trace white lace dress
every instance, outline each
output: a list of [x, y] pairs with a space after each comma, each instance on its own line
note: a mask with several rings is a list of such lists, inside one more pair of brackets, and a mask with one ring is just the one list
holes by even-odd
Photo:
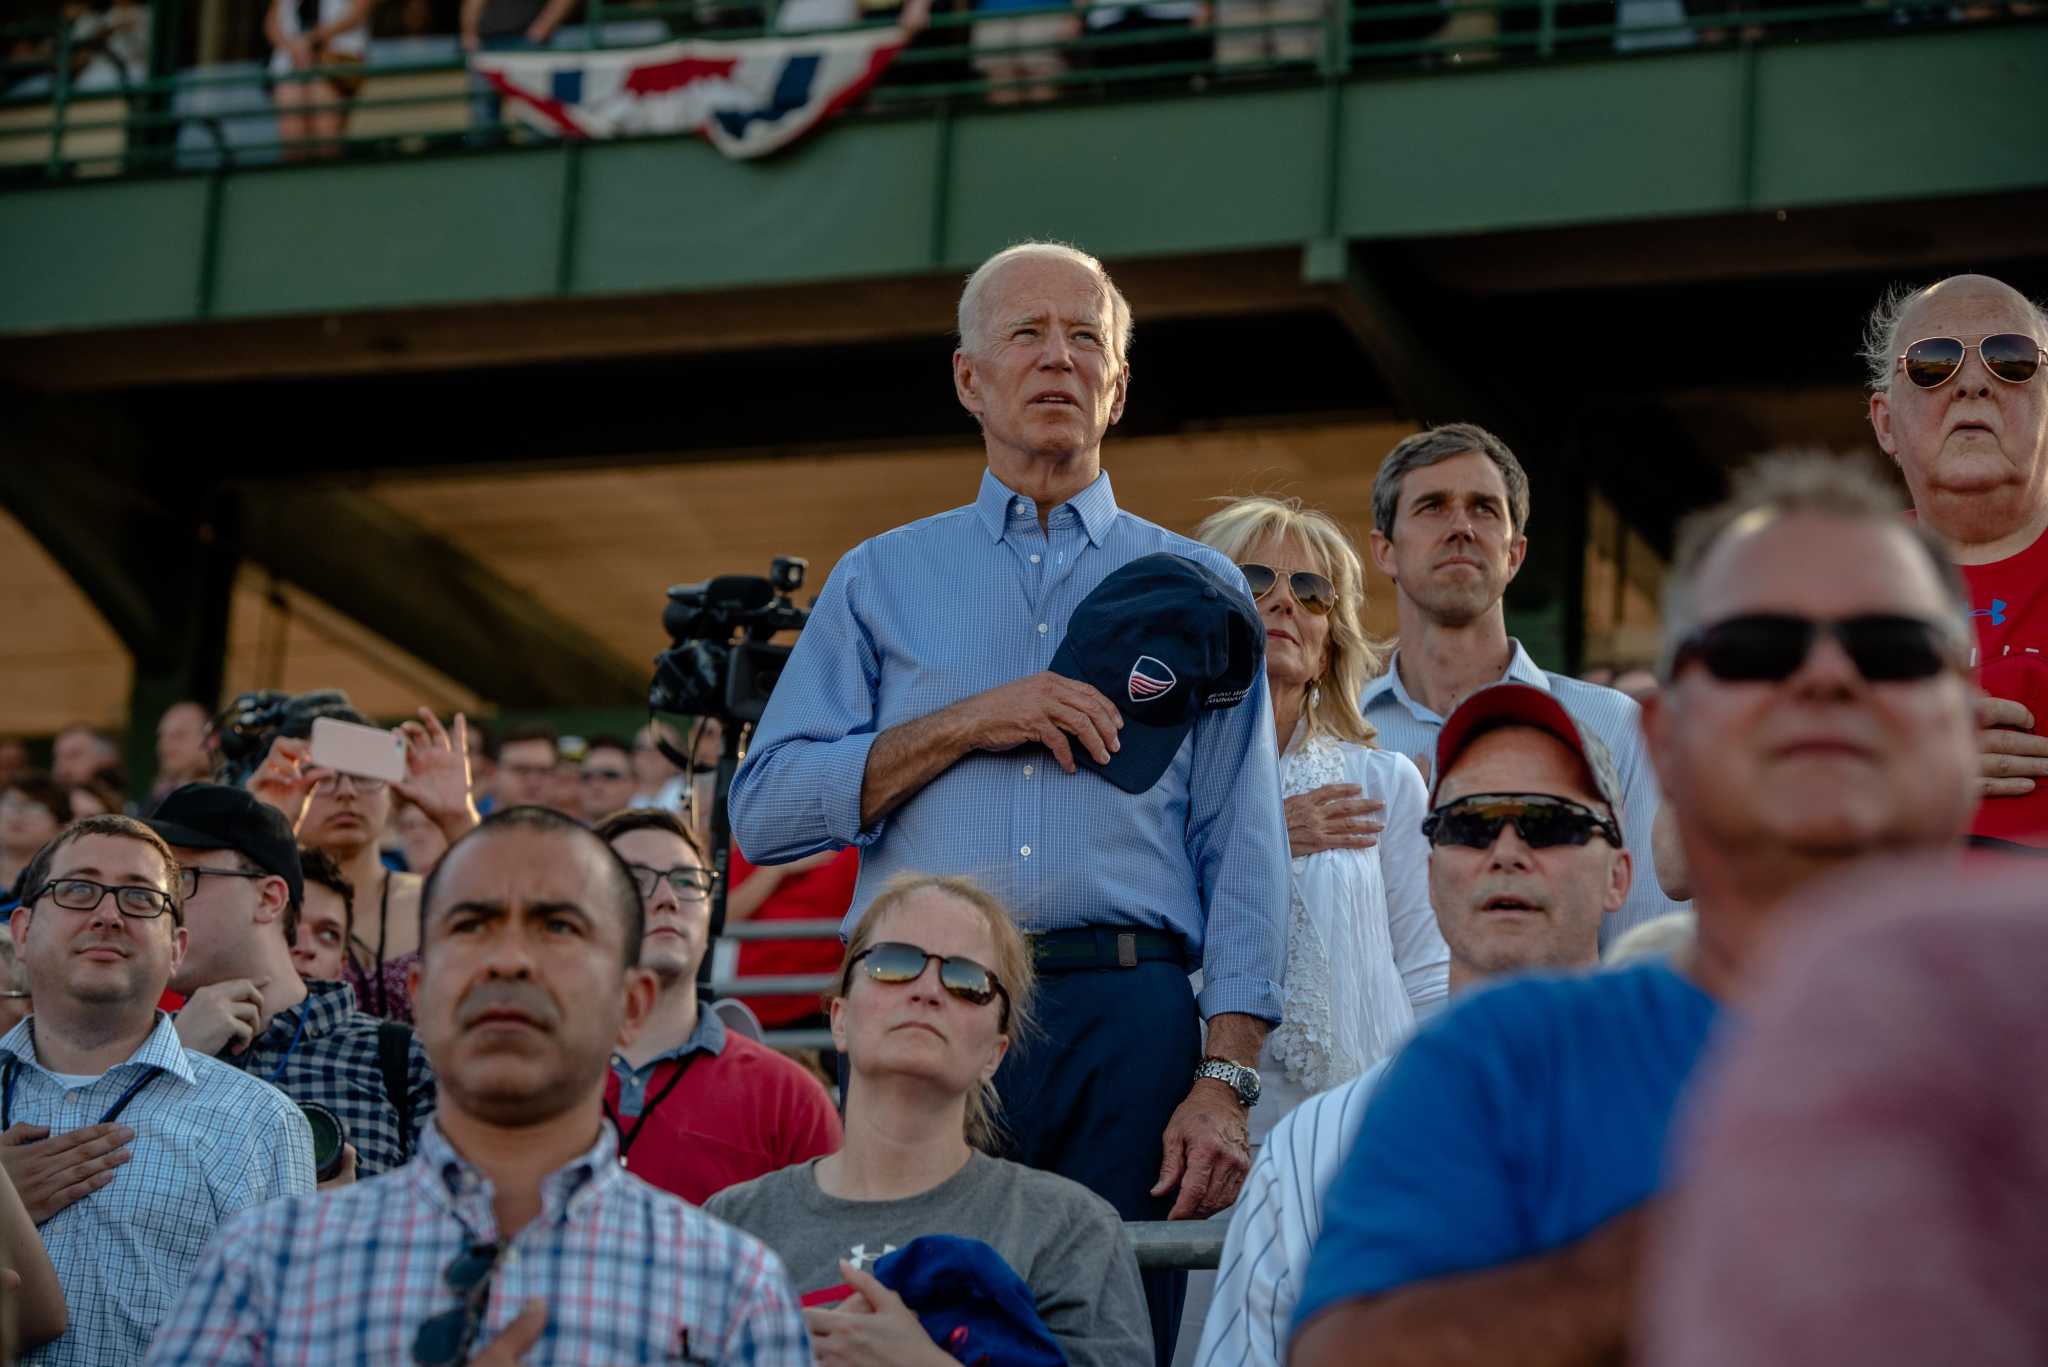
[[1250, 1119], [1253, 1140], [1258, 1143], [1283, 1114], [1311, 1094], [1349, 1080], [1392, 1051], [1446, 997], [1449, 956], [1427, 899], [1426, 844], [1419, 831], [1428, 799], [1419, 771], [1405, 755], [1321, 737], [1303, 743], [1298, 732], [1282, 760], [1282, 792], [1288, 798], [1336, 783], [1358, 784], [1365, 797], [1385, 802], [1385, 829], [1372, 849], [1327, 851], [1291, 860], [1291, 901], [1282, 1023], [1269, 1034], [1259, 1062], [1264, 1094]]

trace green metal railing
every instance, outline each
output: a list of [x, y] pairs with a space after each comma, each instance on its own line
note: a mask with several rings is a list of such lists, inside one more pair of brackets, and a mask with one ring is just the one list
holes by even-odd
[[[1363, 72], [1448, 70], [1482, 64], [1639, 56], [1677, 46], [1765, 43], [1991, 22], [2038, 22], [2025, 0], [1960, 9], [1923, 0], [1771, 7], [1745, 0], [1712, 0], [1712, 13], [1682, 13], [1680, 0], [1667, 0], [1665, 13], [1632, 21], [1628, 11], [1650, 1], [1512, 0], [1404, 0], [1383, 4], [1330, 0], [1310, 17], [1238, 21], [1229, 1], [1187, 0], [1188, 22], [1127, 32], [1086, 22], [1127, 8], [1106, 0], [987, 13], [956, 9], [934, 14], [867, 96], [867, 114], [1048, 95], [1068, 100], [1265, 83], [1339, 82]], [[461, 60], [338, 66], [287, 73], [191, 71], [111, 88], [79, 89], [73, 77], [73, 31], [58, 24], [0, 26], [0, 44], [23, 38], [46, 43], [47, 59], [0, 64], [0, 178], [18, 183], [125, 174], [199, 171], [315, 156], [384, 156], [552, 139], [542, 133], [479, 118], [495, 98], [472, 85]], [[671, 38], [708, 41], [800, 36], [775, 29], [779, 0], [719, 0], [708, 24], [703, 0], [626, 5], [617, 0], [590, 0], [579, 46], [621, 47], [668, 39], [617, 40], [620, 31], [668, 28]], [[342, 112], [349, 124], [340, 139], [231, 136], [228, 128], [260, 124], [274, 114], [260, 94], [278, 84], [324, 82], [339, 76], [364, 80], [360, 95], [299, 106], [302, 114]], [[973, 26], [982, 19], [1072, 17], [1081, 31], [1071, 38], [995, 46], [973, 42]], [[990, 79], [976, 62], [1051, 53], [1046, 72]], [[1264, 48], [1247, 60], [1218, 60], [1218, 40]], [[240, 107], [182, 108], [224, 91], [246, 96]], [[41, 72], [49, 88], [17, 89]], [[894, 22], [884, 18], [850, 27], [876, 30]]]

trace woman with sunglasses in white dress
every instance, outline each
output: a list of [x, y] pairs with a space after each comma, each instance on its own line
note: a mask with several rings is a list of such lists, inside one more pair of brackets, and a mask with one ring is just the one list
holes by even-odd
[[[1427, 893], [1427, 848], [1419, 830], [1428, 802], [1420, 772], [1408, 757], [1373, 746], [1374, 731], [1358, 710], [1365, 683], [1383, 668], [1383, 655], [1362, 627], [1363, 569], [1358, 553], [1332, 518], [1293, 499], [1253, 497], [1233, 500], [1202, 523], [1197, 536], [1241, 565], [1267, 630], [1267, 673], [1278, 741], [1293, 876], [1282, 1022], [1269, 1034], [1260, 1059], [1262, 1095], [1250, 1118], [1251, 1139], [1257, 1145], [1282, 1115], [1313, 1093], [1349, 1080], [1395, 1048], [1446, 997], [1449, 953], [1437, 927]], [[1377, 837], [1363, 829], [1373, 804], [1385, 804]]]
[[[1031, 950], [1002, 905], [977, 884], [960, 878], [908, 874], [888, 884], [863, 914], [849, 940], [829, 1019], [835, 1045], [847, 1061], [844, 1143], [838, 1152], [724, 1190], [706, 1202], [707, 1212], [760, 1239], [780, 1256], [807, 1307], [806, 1320], [820, 1367], [942, 1367], [959, 1359], [927, 1339], [915, 1316], [871, 1275], [875, 1260], [925, 1235], [950, 1235], [986, 1242], [1030, 1289], [1037, 1313], [1074, 1367], [1151, 1367], [1154, 1351], [1134, 1253], [1113, 1207], [1074, 1181], [992, 1156], [1001, 1147], [993, 1078], [1006, 1052], [1029, 1032], [1035, 984]], [[958, 1358], [974, 1360], [971, 1341]]]

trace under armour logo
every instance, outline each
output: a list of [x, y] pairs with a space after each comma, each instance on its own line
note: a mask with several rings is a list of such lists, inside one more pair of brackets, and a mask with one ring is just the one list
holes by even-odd
[[897, 1246], [885, 1243], [884, 1247], [878, 1252], [870, 1254], [863, 1243], [852, 1247], [848, 1260], [855, 1269], [864, 1270], [872, 1263], [889, 1254], [897, 1251]]
[[1162, 696], [1176, 686], [1177, 678], [1168, 666], [1154, 657], [1140, 656], [1132, 667], [1127, 682], [1127, 690], [1130, 699], [1133, 703], [1147, 701]]
[[2006, 610], [2008, 606], [2007, 601], [1994, 598], [1989, 609], [1976, 609], [1971, 612], [1971, 617], [1988, 616], [1993, 626], [2003, 626], [2006, 621]]

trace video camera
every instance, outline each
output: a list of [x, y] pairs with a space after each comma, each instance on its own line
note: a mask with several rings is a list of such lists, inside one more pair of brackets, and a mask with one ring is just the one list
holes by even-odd
[[778, 556], [773, 560], [770, 577], [728, 575], [669, 588], [662, 622], [672, 640], [672, 648], [654, 658], [655, 672], [648, 700], [653, 711], [716, 717], [727, 723], [758, 722], [789, 655], [790, 647], [767, 644], [778, 632], [802, 630], [809, 614], [795, 605], [790, 596], [803, 585], [809, 562], [801, 557]]
[[244, 693], [234, 698], [211, 723], [220, 758], [215, 777], [218, 782], [240, 787], [263, 761], [277, 735], [287, 735], [302, 738], [309, 734], [313, 720], [327, 715], [353, 721], [361, 720], [344, 691], [326, 690], [295, 695], [276, 690], [259, 690]]

